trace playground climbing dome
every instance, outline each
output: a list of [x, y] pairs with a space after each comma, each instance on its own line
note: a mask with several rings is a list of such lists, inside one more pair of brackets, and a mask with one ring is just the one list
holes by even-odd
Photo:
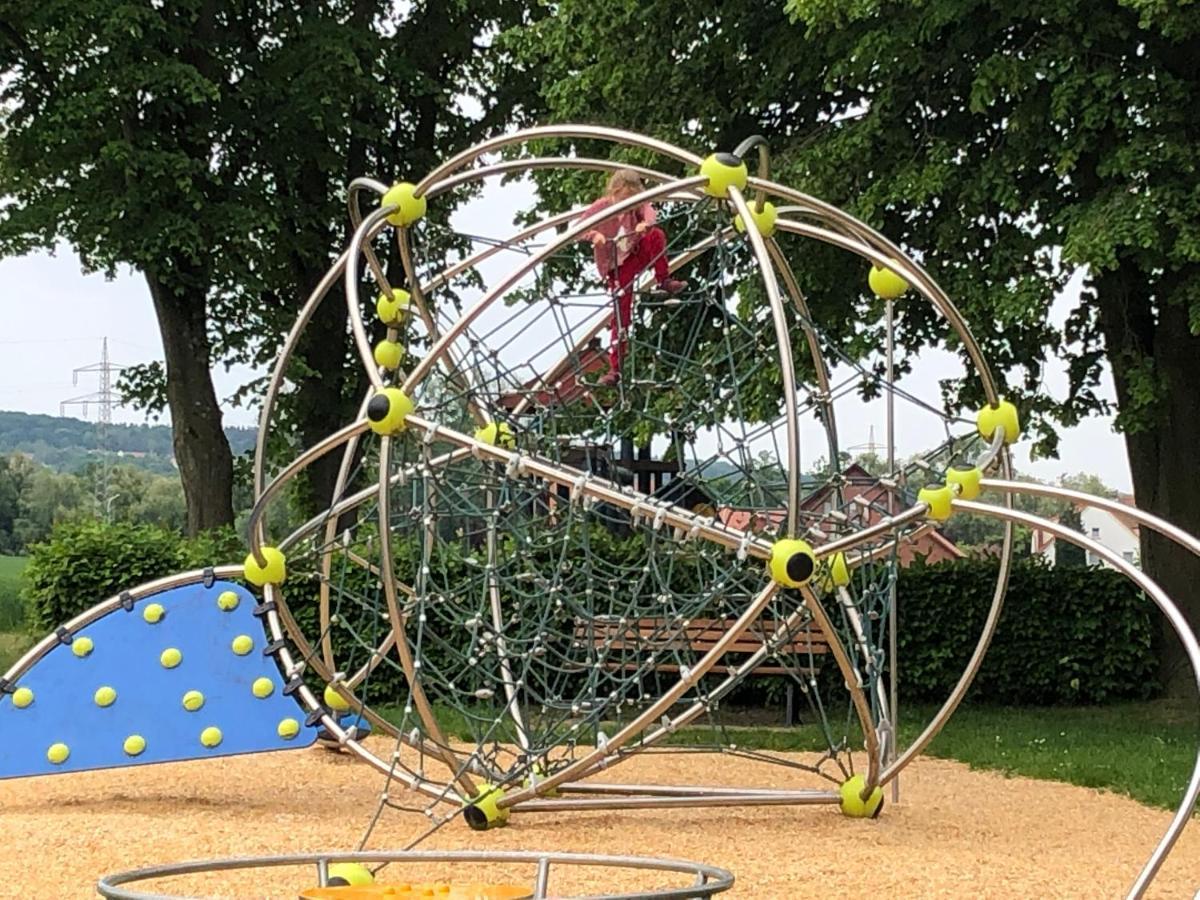
[[[471, 147], [414, 184], [356, 179], [348, 192], [353, 239], [300, 310], [271, 374], [258, 439], [246, 563], [169, 579], [154, 590], [245, 577], [262, 595], [228, 616], [233, 657], [214, 665], [213, 680], [245, 657], [274, 663], [257, 684], [275, 702], [291, 698], [248, 751], [321, 738], [353, 753], [377, 770], [382, 785], [359, 848], [389, 808], [418, 809], [429, 821], [412, 845], [459, 817], [480, 831], [537, 811], [828, 804], [855, 818], [880, 815], [886, 787], [944, 726], [976, 674], [1002, 611], [1016, 521], [1035, 525], [1086, 547], [1137, 582], [1180, 630], [1195, 668], [1200, 652], [1172, 602], [1139, 571], [1088, 539], [1012, 508], [1016, 492], [1049, 492], [1104, 506], [1105, 500], [1011, 480], [1009, 446], [1020, 437], [1017, 409], [1002, 398], [978, 345], [952, 301], [912, 257], [851, 215], [769, 179], [769, 153], [761, 138], [704, 158], [658, 140], [608, 128], [563, 125], [524, 130]], [[901, 558], [950, 515], [991, 515], [1007, 522], [992, 604], [966, 668], [946, 702], [910, 745], [897, 746], [895, 720], [896, 575]], [[616, 145], [653, 165], [633, 165], [645, 189], [589, 216], [569, 208], [498, 240], [454, 232], [428, 210], [487, 179], [554, 170], [603, 176], [629, 164], [598, 155], [533, 155], [545, 148]], [[299, 338], [340, 281], [356, 349], [370, 383], [355, 418], [281, 467], [270, 469], [267, 452]], [[604, 346], [619, 298], [591, 273], [586, 235], [595, 225], [647, 203], [657, 206], [669, 271], [688, 285], [674, 294], [656, 290], [651, 273], [640, 275], [618, 378]], [[810, 241], [857, 256], [886, 316], [886, 345], [872, 359], [846, 357], [812, 314], [790, 263]], [[839, 401], [876, 395], [928, 419], [935, 450], [863, 489], [840, 472]], [[987, 402], [970, 417], [913, 395], [894, 379], [894, 309], [896, 303], [929, 305]], [[741, 748], [726, 728], [721, 705], [750, 679], [764, 673], [786, 682], [815, 752], [802, 756]], [[621, 762], [639, 753], [723, 753], [748, 759], [742, 787], [620, 782]], [[77, 635], [97, 619], [132, 609], [148, 590], [116, 597], [37, 646], [5, 677], [0, 723], [13, 722], [39, 664], [66, 663]], [[331, 507], [286, 535], [272, 533], [270, 508], [307, 466], [331, 453], [340, 461]], [[1177, 816], [1130, 890], [1140, 896], [1176, 840], [1200, 789], [1194, 773]], [[1196, 539], [1139, 512], [1139, 521], [1200, 552]], [[819, 446], [801, 448], [804, 421], [820, 424]], [[93, 765], [136, 764], [129, 752]], [[238, 728], [225, 728], [209, 740], [237, 741]], [[32, 768], [49, 772], [73, 758], [69, 755]], [[262, 654], [251, 636], [252, 618], [260, 622]], [[468, 247], [447, 263], [447, 245]]]

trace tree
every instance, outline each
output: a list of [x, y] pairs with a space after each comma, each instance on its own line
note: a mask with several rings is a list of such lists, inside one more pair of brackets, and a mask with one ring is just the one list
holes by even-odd
[[[418, 176], [451, 149], [496, 130], [517, 109], [530, 83], [505, 77], [504, 58], [489, 51], [488, 35], [524, 20], [524, 4], [509, 0], [466, 3], [438, 0], [401, 6], [380, 0], [285, 4], [195, 0], [149, 5], [102, 0], [84, 2], [9, 0], [0, 14], [0, 177], [11, 200], [0, 211], [0, 253], [13, 254], [68, 241], [88, 271], [109, 272], [130, 264], [145, 278], [162, 334], [166, 366], [139, 367], [126, 383], [131, 397], [150, 410], [169, 409], [191, 533], [232, 522], [233, 463], [209, 369], [223, 361], [272, 362], [283, 333], [346, 237], [344, 184], [358, 174]], [[281, 418], [295, 428], [297, 442], [310, 444], [352, 413], [363, 388], [335, 297], [312, 322], [294, 371], [304, 401]], [[317, 465], [315, 494], [327, 500], [337, 461]], [[468, 115], [472, 100], [483, 111]]]
[[46, 468], [38, 467], [33, 469], [20, 501], [20, 516], [14, 521], [14, 537], [18, 547], [24, 548], [33, 543], [45, 539], [57, 523], [73, 519], [90, 517], [91, 511], [83, 485], [75, 476], [64, 473], [56, 473]]
[[[949, 0], [735, 2], [703, 10], [681, 1], [593, 3], [561, 0], [554, 17], [510, 38], [529, 62], [543, 67], [543, 94], [556, 119], [594, 118], [705, 148], [728, 149], [754, 131], [768, 136], [777, 177], [851, 211], [913, 251], [966, 314], [1009, 398], [1017, 403], [1040, 453], [1054, 453], [1057, 427], [1107, 408], [1095, 389], [1106, 361], [1115, 375], [1118, 425], [1125, 435], [1138, 505], [1200, 534], [1200, 481], [1190, 477], [1200, 452], [1200, 371], [1200, 124], [1193, 112], [1200, 97], [1200, 17], [1186, 4], [1117, 0], [1039, 0], [1025, 5]], [[808, 243], [797, 270], [827, 341], [860, 354], [879, 335], [879, 307], [865, 294], [862, 264]], [[1200, 578], [1198, 561], [1143, 529], [1142, 564], [1184, 609], [1194, 629], [1200, 620], [1200, 600], [1190, 589]], [[900, 303], [897, 322], [901, 361], [947, 333], [924, 304]], [[1192, 691], [1177, 642], [1164, 641], [1163, 679], [1173, 692]], [[1063, 326], [1048, 319], [1051, 301], [1078, 272], [1084, 292]], [[1042, 391], [1043, 367], [1054, 357], [1067, 361], [1071, 387], [1061, 402]], [[980, 403], [978, 380], [966, 377], [947, 387], [950, 408]]]

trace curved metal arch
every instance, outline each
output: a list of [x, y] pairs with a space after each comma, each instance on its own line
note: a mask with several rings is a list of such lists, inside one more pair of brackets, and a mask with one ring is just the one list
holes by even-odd
[[597, 139], [647, 149], [690, 166], [698, 167], [702, 161], [700, 157], [671, 144], [628, 131], [600, 126], [578, 125], [555, 125], [523, 129], [508, 135], [502, 135], [469, 148], [456, 155], [423, 178], [416, 186], [415, 194], [421, 195], [435, 183], [487, 153], [505, 147], [540, 139], [561, 138]]
[[421, 383], [437, 360], [480, 314], [530, 272], [564, 246], [573, 242], [598, 223], [678, 190], [696, 186], [705, 180], [703, 176], [694, 176], [644, 191], [623, 201], [614, 204], [569, 228], [561, 236], [516, 269], [457, 319], [406, 378], [403, 388], [409, 395]]
[[[1079, 546], [1108, 563], [1138, 586], [1154, 603], [1168, 620], [1185, 649], [1198, 690], [1200, 690], [1200, 644], [1186, 619], [1175, 604], [1154, 581], [1109, 548], [1065, 526], [1028, 513], [981, 503], [955, 499], [952, 506], [963, 511], [1007, 520], [1043, 530]], [[1127, 895], [1132, 900], [1142, 897], [1190, 819], [1200, 794], [1200, 746], [1196, 761], [1179, 807], [1168, 828]], [[909, 751], [892, 765], [890, 772], [897, 770], [922, 748]]]

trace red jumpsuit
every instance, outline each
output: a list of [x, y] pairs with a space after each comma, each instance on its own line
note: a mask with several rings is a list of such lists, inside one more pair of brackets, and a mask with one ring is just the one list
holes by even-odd
[[[661, 285], [669, 278], [669, 266], [666, 254], [666, 238], [662, 229], [655, 226], [656, 214], [650, 203], [598, 223], [585, 236], [589, 238], [597, 232], [605, 237], [604, 243], [594, 246], [594, 257], [599, 272], [610, 288], [617, 293], [617, 310], [610, 323], [610, 363], [613, 371], [619, 372], [626, 352], [627, 336], [632, 314], [633, 285], [639, 275], [653, 264], [656, 282]], [[591, 205], [582, 216], [586, 218], [611, 205], [615, 201], [604, 196]], [[640, 223], [647, 227], [640, 234], [636, 229]]]

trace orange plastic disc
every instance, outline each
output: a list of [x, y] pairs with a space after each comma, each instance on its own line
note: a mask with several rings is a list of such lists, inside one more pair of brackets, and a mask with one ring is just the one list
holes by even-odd
[[508, 884], [463, 883], [458, 884], [432, 882], [418, 883], [378, 884], [359, 886], [312, 887], [299, 894], [300, 900], [519, 900], [533, 896], [530, 887]]

